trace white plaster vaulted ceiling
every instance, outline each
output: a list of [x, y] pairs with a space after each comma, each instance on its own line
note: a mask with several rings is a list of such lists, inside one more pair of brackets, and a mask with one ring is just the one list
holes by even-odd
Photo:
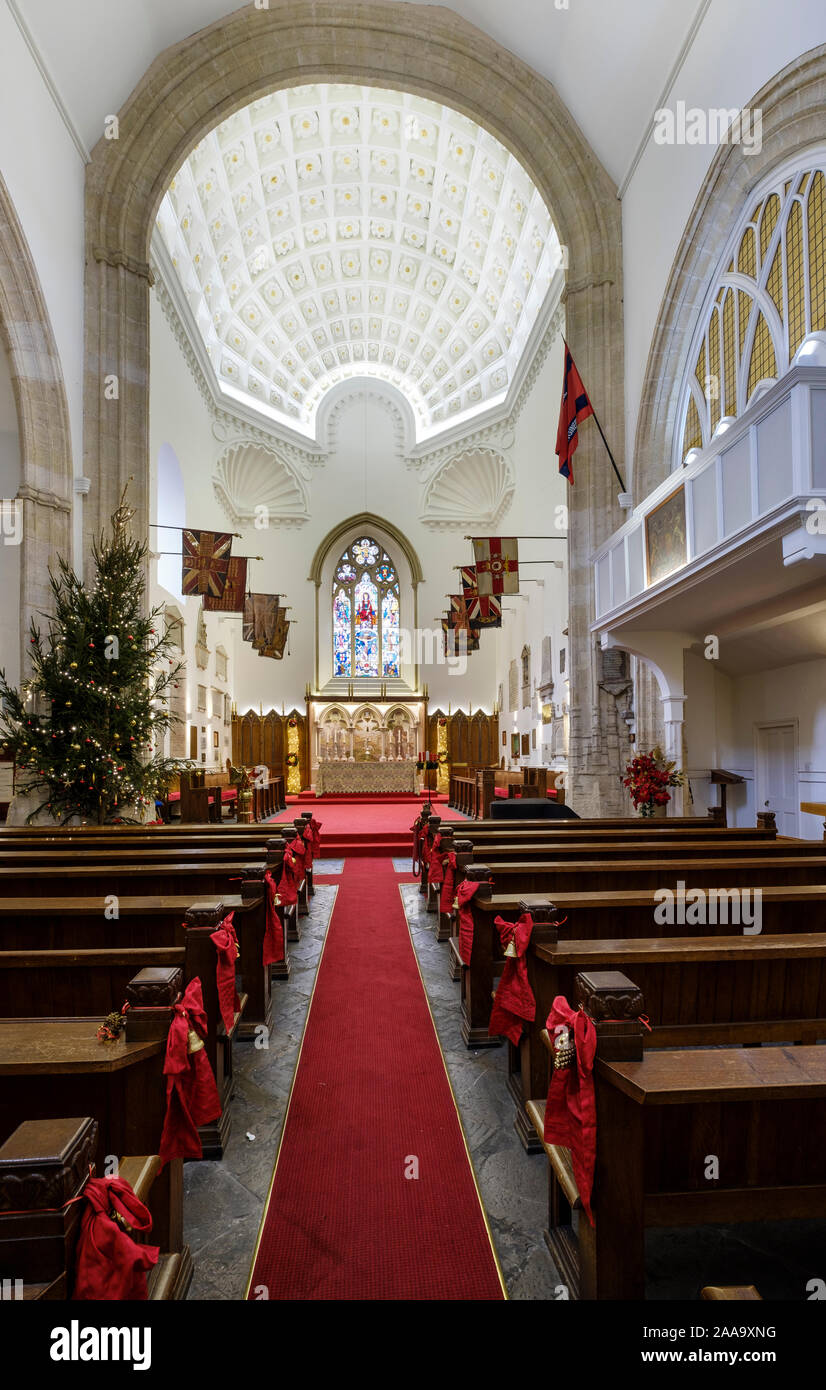
[[457, 112], [409, 94], [349, 85], [312, 85], [280, 92], [241, 109], [202, 140], [178, 172], [159, 207], [159, 233], [222, 392], [313, 438], [316, 413], [324, 393], [337, 382], [367, 375], [382, 378], [401, 390], [412, 408], [418, 440], [425, 440], [504, 401], [562, 256], [549, 213], [526, 171], [494, 137]]

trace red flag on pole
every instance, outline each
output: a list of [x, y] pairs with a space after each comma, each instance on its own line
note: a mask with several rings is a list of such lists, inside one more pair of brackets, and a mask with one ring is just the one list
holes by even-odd
[[566, 342], [565, 345], [565, 360], [562, 395], [555, 452], [559, 458], [559, 472], [573, 485], [573, 455], [578, 445], [578, 428], [579, 422], [594, 414], [593, 409]]

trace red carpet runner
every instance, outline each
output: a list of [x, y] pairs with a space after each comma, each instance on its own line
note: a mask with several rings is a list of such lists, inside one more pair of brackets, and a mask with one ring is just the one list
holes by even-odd
[[[396, 875], [386, 859], [347, 859], [320, 964], [250, 1285], [250, 1298], [264, 1284], [271, 1300], [500, 1300], [504, 1297], [447, 1076], [407, 928]], [[404, 1177], [416, 1159], [419, 1178]]]

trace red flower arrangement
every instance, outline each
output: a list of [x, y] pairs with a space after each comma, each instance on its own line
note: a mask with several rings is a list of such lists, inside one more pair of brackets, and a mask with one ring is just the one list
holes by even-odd
[[653, 816], [656, 807], [666, 805], [672, 799], [667, 788], [683, 785], [685, 775], [676, 769], [675, 762], [667, 760], [658, 745], [648, 753], [638, 755], [627, 764], [623, 785], [628, 788], [633, 804], [643, 817]]

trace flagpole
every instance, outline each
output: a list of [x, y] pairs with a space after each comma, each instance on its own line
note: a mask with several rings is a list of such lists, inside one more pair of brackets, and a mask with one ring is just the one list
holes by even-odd
[[[591, 407], [591, 412], [607, 452], [622, 492], [626, 493], [626, 488], [611, 451], [590, 397], [586, 397]], [[565, 339], [563, 338], [566, 355], [570, 352], [568, 345]]]
[[[165, 556], [181, 558], [195, 558], [197, 557], [187, 555], [183, 552], [165, 552], [152, 552], [149, 558], [157, 558]], [[260, 556], [230, 556], [229, 559], [244, 559], [250, 561], [260, 561], [264, 558]]]
[[[492, 540], [504, 539], [527, 540], [563, 540], [567, 539], [567, 535], [556, 535], [546, 535], [532, 536], [522, 535], [506, 537], [492, 536], [477, 536], [465, 535], [462, 539], [469, 540]], [[457, 568], [465, 568], [463, 566]]]
[[[180, 531], [198, 529], [204, 528], [194, 528], [190, 526], [185, 527], [181, 526], [168, 524], [150, 523], [150, 529], [172, 529]], [[229, 534], [234, 538], [242, 538], [242, 533], [215, 533], [218, 534]]]

